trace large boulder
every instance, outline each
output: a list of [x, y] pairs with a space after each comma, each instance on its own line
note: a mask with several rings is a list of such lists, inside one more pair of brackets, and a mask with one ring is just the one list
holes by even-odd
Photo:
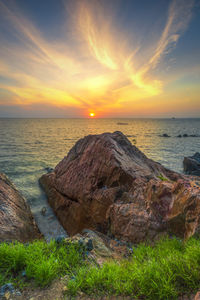
[[188, 157], [184, 157], [183, 164], [184, 168], [184, 172], [187, 174], [198, 176], [200, 176], [200, 153], [196, 152], [198, 153], [196, 153], [192, 156]]
[[160, 164], [149, 159], [120, 132], [90, 135], [78, 141], [68, 154], [56, 167], [54, 171], [41, 177], [40, 181], [46, 192], [50, 203], [63, 226], [70, 235], [76, 234], [85, 228], [90, 228], [130, 242], [139, 242], [148, 239], [153, 239], [167, 232], [187, 238], [193, 234], [198, 227], [200, 212], [200, 191], [198, 186], [194, 186], [188, 179], [181, 175], [165, 168]]
[[0, 229], [1, 227], [0, 234], [0, 242], [5, 241], [13, 241], [17, 240], [23, 242], [29, 241], [40, 237], [39, 231], [35, 224], [29, 208], [24, 199], [19, 193], [15, 187], [11, 182], [4, 174], [0, 173]]

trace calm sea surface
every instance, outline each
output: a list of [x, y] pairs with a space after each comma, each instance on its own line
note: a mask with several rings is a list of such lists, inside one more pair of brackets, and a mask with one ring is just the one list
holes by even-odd
[[[6, 173], [26, 198], [29, 203], [36, 218], [41, 219], [40, 212], [42, 206], [46, 205], [45, 197], [38, 184], [39, 177], [46, 172], [45, 168], [54, 167], [68, 152], [77, 140], [89, 134], [96, 134], [106, 132], [122, 131], [129, 139], [134, 144], [150, 158], [155, 160], [161, 163], [165, 166], [181, 173], [183, 169], [182, 163], [184, 156], [192, 155], [196, 152], [200, 152], [200, 137], [193, 137], [177, 138], [178, 134], [200, 135], [200, 119], [0, 119], [0, 172]], [[165, 133], [171, 136], [168, 138], [160, 137]], [[118, 123], [128, 123], [122, 125]]]

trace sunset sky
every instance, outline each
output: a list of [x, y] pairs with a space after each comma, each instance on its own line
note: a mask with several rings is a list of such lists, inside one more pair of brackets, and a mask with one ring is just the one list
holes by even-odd
[[92, 112], [98, 117], [200, 117], [200, 1], [195, 0], [67, 0], [0, 0], [0, 117], [88, 117]]

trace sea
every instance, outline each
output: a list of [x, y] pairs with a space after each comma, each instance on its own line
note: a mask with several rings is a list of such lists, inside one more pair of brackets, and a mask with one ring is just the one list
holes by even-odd
[[[185, 156], [191, 156], [196, 152], [200, 152], [200, 119], [181, 119], [177, 118], [167, 119], [65, 119], [13, 119], [2, 118], [0, 121], [0, 171], [6, 174], [15, 185], [24, 197], [30, 206], [37, 224], [47, 240], [58, 236], [67, 234], [59, 223], [53, 212], [49, 206], [45, 195], [39, 185], [38, 180], [42, 174], [46, 173], [49, 168], [54, 168], [58, 163], [68, 152], [78, 139], [90, 134], [99, 134], [105, 132], [121, 131], [125, 134], [132, 144], [137, 146], [148, 157], [162, 164], [168, 168], [181, 173], [183, 172], [183, 160]], [[47, 210], [44, 216], [41, 211], [44, 206]], [[189, 135], [186, 137], [177, 137], [184, 134]], [[162, 137], [165, 133], [170, 137]]]

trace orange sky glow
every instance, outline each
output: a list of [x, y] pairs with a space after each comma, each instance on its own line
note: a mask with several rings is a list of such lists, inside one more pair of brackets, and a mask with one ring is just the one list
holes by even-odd
[[82, 0], [84, 1], [63, 1], [64, 8], [69, 18], [63, 19], [58, 36], [53, 38], [42, 31], [34, 20], [20, 10], [20, 5], [16, 5], [11, 1], [0, 1], [0, 17], [4, 15], [4, 25], [11, 29], [14, 39], [1, 35], [0, 56], [0, 73], [5, 79], [0, 81], [0, 110], [12, 108], [24, 110], [24, 116], [34, 109], [39, 111], [42, 106], [49, 109], [66, 110], [66, 117], [70, 115], [77, 117], [119, 117], [178, 116], [198, 116], [200, 112], [200, 102], [199, 98], [200, 90], [199, 80], [200, 76], [200, 66], [195, 63], [189, 52], [179, 56], [175, 51], [179, 44], [179, 39], [183, 36], [193, 19], [192, 11], [194, 2], [182, 0], [183, 7], [180, 7], [178, 0], [170, 1], [162, 26], [156, 23], [145, 39], [134, 26], [127, 31], [121, 27], [114, 10], [109, 9], [96, 0], [92, 1]]

